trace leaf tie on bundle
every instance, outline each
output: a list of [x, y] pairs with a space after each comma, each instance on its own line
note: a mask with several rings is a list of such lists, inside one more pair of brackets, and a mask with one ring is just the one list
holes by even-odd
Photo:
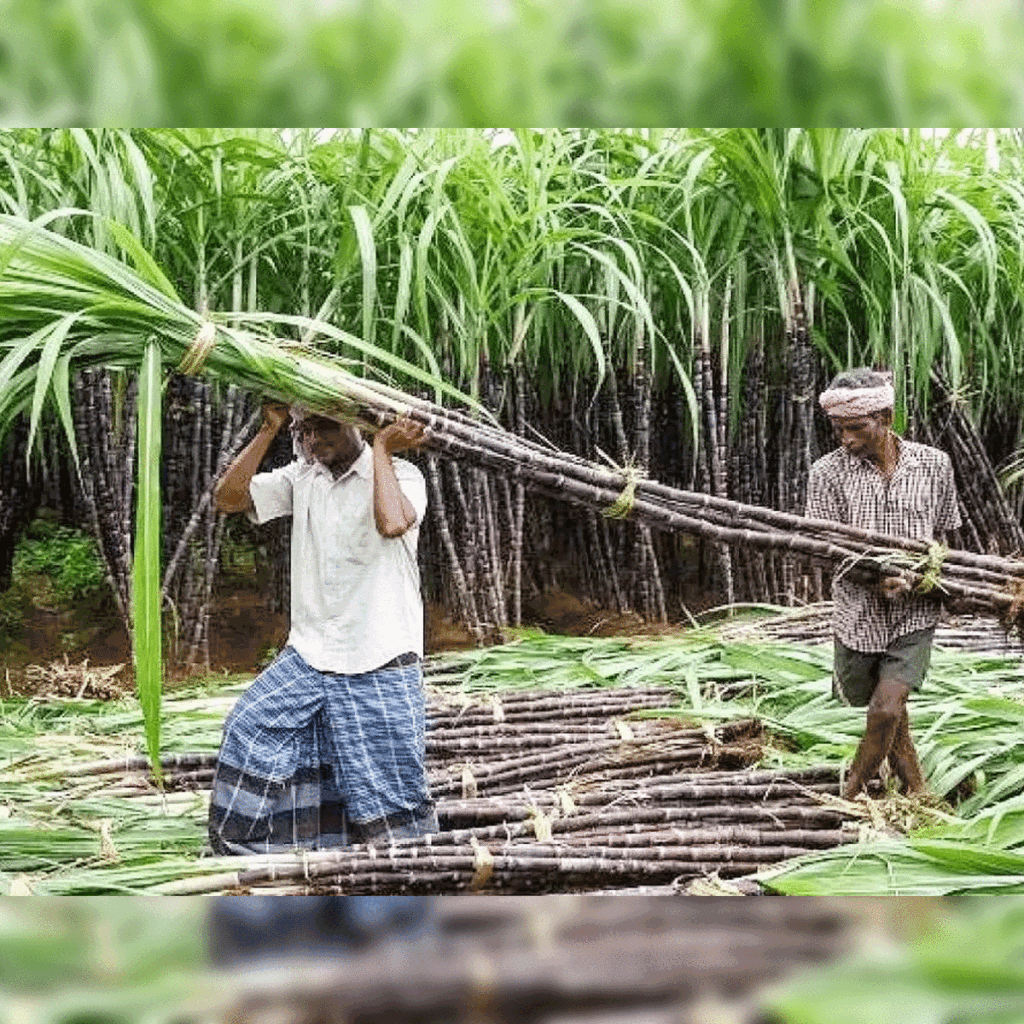
[[212, 322], [206, 321], [198, 331], [194, 340], [183, 356], [178, 367], [180, 373], [191, 376], [198, 375], [203, 368], [214, 346], [216, 338], [216, 328]]
[[635, 490], [642, 476], [638, 468], [634, 466], [626, 466], [622, 471], [626, 479], [625, 487], [614, 503], [602, 511], [605, 518], [626, 519], [632, 512], [635, 505]]
[[942, 567], [949, 549], [945, 546], [936, 542], [930, 545], [926, 557], [916, 568], [922, 572], [922, 577], [915, 588], [915, 593], [926, 594], [937, 588], [943, 589], [940, 582], [940, 576]]

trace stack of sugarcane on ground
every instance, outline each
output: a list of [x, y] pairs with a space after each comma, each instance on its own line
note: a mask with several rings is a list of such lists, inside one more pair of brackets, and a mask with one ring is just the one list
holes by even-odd
[[[428, 765], [442, 832], [428, 837], [342, 851], [245, 859], [231, 870], [165, 884], [166, 892], [217, 892], [253, 886], [353, 893], [496, 891], [532, 893], [663, 884], [713, 874], [725, 878], [755, 873], [760, 867], [857, 839], [857, 831], [830, 798], [838, 793], [838, 772], [831, 768], [784, 771], [750, 769], [763, 753], [761, 724], [749, 718], [696, 729], [674, 718], [627, 719], [635, 711], [655, 712], [671, 700], [670, 692], [659, 687], [558, 693], [528, 691], [475, 704], [435, 698], [429, 706]], [[124, 798], [153, 792], [145, 758], [76, 765], [75, 776], [108, 775], [118, 781], [104, 793]], [[163, 782], [169, 789], [210, 787], [215, 756], [207, 753], [183, 753], [163, 760]]]

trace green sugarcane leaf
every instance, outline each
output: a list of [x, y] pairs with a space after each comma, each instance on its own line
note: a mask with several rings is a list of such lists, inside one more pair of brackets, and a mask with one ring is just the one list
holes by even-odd
[[734, 645], [722, 652], [722, 663], [736, 669], [741, 669], [761, 676], [777, 674], [785, 678], [809, 681], [821, 679], [828, 674], [828, 669], [821, 664], [783, 655], [761, 648], [756, 649], [746, 648]]
[[46, 396], [51, 387], [54, 370], [64, 342], [70, 329], [83, 313], [79, 312], [69, 315], [53, 325], [45, 339], [36, 370], [36, 378], [30, 417], [30, 429], [27, 450], [31, 451], [40, 422]]
[[181, 301], [173, 285], [141, 242], [124, 225], [109, 219], [105, 219], [106, 225], [117, 242], [132, 260], [140, 277], [175, 302]]
[[0, 363], [0, 394], [3, 394], [14, 377], [25, 362], [46, 337], [52, 328], [52, 325], [47, 325], [34, 332], [12, 346], [7, 354]]
[[597, 367], [597, 378], [594, 384], [594, 394], [597, 395], [606, 375], [606, 358], [598, 326], [591, 312], [573, 295], [556, 290], [552, 293], [567, 306], [582, 328], [590, 343]]
[[399, 239], [399, 270], [398, 281], [395, 296], [392, 343], [392, 349], [396, 349], [400, 331], [404, 327], [412, 293], [413, 265], [414, 259], [412, 246], [407, 236], [404, 232]]
[[71, 352], [61, 356], [55, 364], [51, 386], [60, 418], [75, 465], [79, 467], [79, 460], [70, 397], [70, 372]]
[[1019, 880], [1024, 880], [1024, 854], [975, 846], [958, 841], [911, 839], [909, 844], [911, 848], [941, 864], [944, 869], [954, 873], [995, 875], [1002, 874], [1014, 876]]
[[352, 205], [348, 209], [355, 228], [360, 254], [362, 270], [362, 304], [363, 340], [372, 345], [374, 341], [377, 277], [377, 261], [372, 222], [365, 207]]
[[138, 438], [136, 536], [132, 578], [133, 586], [133, 651], [138, 692], [144, 718], [147, 747], [155, 776], [160, 780], [160, 714], [162, 679], [162, 662], [160, 538], [161, 501], [160, 484], [161, 424], [161, 361], [159, 344], [153, 339], [147, 345], [139, 375], [138, 398]]

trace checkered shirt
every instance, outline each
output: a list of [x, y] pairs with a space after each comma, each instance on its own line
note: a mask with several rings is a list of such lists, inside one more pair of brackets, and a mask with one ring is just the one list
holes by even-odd
[[[871, 462], [849, 454], [841, 447], [816, 461], [810, 469], [805, 515], [895, 536], [927, 541], [962, 525], [950, 456], [936, 448], [900, 439], [899, 463], [888, 482]], [[910, 594], [886, 600], [878, 590], [840, 579], [833, 579], [834, 627], [836, 638], [848, 648], [865, 653], [886, 651], [897, 638], [936, 625], [940, 606], [932, 599]]]

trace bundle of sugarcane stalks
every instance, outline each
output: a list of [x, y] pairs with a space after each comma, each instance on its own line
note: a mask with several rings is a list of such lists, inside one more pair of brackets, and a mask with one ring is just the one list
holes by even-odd
[[[428, 707], [428, 768], [442, 831], [429, 837], [334, 851], [235, 859], [206, 875], [176, 880], [161, 887], [167, 893], [215, 892], [269, 886], [278, 891], [332, 891], [356, 894], [487, 892], [541, 893], [671, 885], [702, 876], [737, 878], [799, 855], [858, 840], [850, 810], [836, 802], [839, 780], [835, 769], [755, 770], [763, 751], [762, 726], [753, 719], [730, 721], [712, 727], [692, 727], [675, 717], [629, 718], [634, 712], [655, 713], [672, 701], [669, 690], [639, 687], [564, 693], [528, 691], [481, 703], [455, 702], [450, 696], [435, 694]], [[118, 777], [106, 794], [128, 797], [153, 793], [146, 758], [78, 764], [74, 774]], [[207, 789], [212, 783], [215, 755], [199, 752], [169, 756], [161, 763], [164, 785], [170, 789]]]
[[[778, 613], [758, 618], [744, 618], [718, 626], [716, 632], [719, 637], [727, 642], [761, 640], [780, 641], [792, 644], [831, 644], [833, 639], [833, 606], [831, 602], [821, 602], [800, 608], [783, 610]], [[934, 642], [937, 649], [964, 652], [988, 653], [998, 655], [1019, 651], [1015, 640], [996, 622], [989, 617], [966, 615], [957, 615], [939, 623], [936, 629]]]
[[[620, 518], [630, 518], [662, 530], [679, 530], [720, 544], [793, 553], [833, 569], [858, 582], [875, 584], [884, 576], [901, 576], [919, 593], [942, 593], [974, 609], [1016, 623], [1024, 606], [1024, 561], [960, 550], [741, 503], [703, 493], [679, 490], [616, 468], [607, 468], [420, 401], [411, 401], [405, 413], [429, 428], [429, 445], [454, 458], [498, 472], [523, 483], [532, 490]], [[394, 416], [380, 407], [361, 407], [360, 418], [380, 426]]]

